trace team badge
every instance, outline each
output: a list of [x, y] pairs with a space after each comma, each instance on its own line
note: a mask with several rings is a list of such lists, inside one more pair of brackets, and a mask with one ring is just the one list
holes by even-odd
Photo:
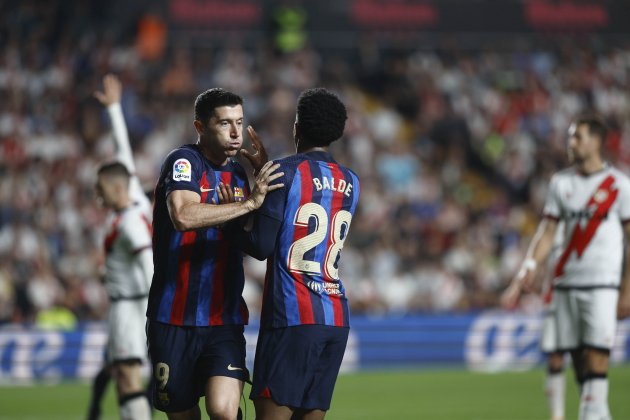
[[605, 201], [608, 197], [609, 193], [607, 190], [601, 189], [595, 193], [595, 194], [593, 198], [596, 203], [601, 203]]
[[242, 188], [234, 186], [234, 195], [235, 199], [239, 199], [239, 198], [243, 199], [244, 197], [244, 192]]
[[190, 162], [186, 159], [179, 159], [174, 162], [173, 168], [173, 174], [172, 176], [174, 181], [186, 181], [190, 182], [192, 177], [191, 176], [191, 166]]

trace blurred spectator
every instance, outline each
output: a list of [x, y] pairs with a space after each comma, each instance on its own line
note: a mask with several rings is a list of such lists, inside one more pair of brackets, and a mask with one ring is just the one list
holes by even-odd
[[[349, 112], [346, 134], [349, 141], [336, 144], [335, 156], [357, 171], [362, 181], [362, 197], [341, 267], [354, 313], [478, 310], [495, 306], [500, 292], [515, 270], [542, 206], [550, 173], [565, 165], [566, 130], [571, 119], [583, 110], [602, 113], [611, 126], [610, 157], [621, 170], [630, 170], [630, 48], [608, 47], [570, 40], [511, 51], [488, 48], [464, 52], [446, 48], [435, 51], [387, 51], [368, 41], [359, 47], [360, 56], [351, 62], [307, 46], [278, 56], [262, 44], [254, 49], [241, 48], [238, 43], [200, 48], [168, 38], [167, 23], [154, 12], [124, 18], [100, 2], [22, 1], [1, 6], [0, 57], [0, 238], [0, 321], [33, 321], [39, 312], [62, 306], [83, 320], [104, 317], [106, 301], [100, 280], [103, 261], [98, 231], [105, 213], [93, 204], [94, 168], [113, 154], [106, 122], [91, 96], [104, 72], [117, 71], [125, 84], [124, 104], [140, 178], [147, 192], [153, 189], [164, 152], [196, 138], [189, 112], [196, 94], [216, 84], [244, 95], [247, 113], [274, 158], [291, 153], [294, 102], [301, 89], [318, 85], [332, 87], [343, 97]], [[258, 311], [264, 265], [248, 262], [246, 294], [253, 315]], [[529, 309], [538, 307], [537, 296], [524, 301]], [[111, 17], [104, 28], [102, 13]]]

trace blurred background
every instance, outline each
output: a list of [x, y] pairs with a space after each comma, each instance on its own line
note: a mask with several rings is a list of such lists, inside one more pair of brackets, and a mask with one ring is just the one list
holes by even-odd
[[[332, 149], [338, 161], [354, 169], [362, 181], [362, 196], [340, 267], [356, 325], [350, 368], [452, 363], [493, 370], [535, 366], [541, 359], [536, 347], [542, 303], [537, 295], [524, 296], [517, 314], [496, 312], [498, 297], [515, 272], [538, 222], [551, 173], [566, 165], [566, 132], [573, 116], [590, 110], [602, 114], [612, 130], [606, 146], [608, 159], [626, 173], [630, 168], [630, 69], [629, 4], [623, 0], [399, 0], [281, 1], [225, 0], [49, 1], [0, 0], [0, 325], [0, 378], [89, 377], [98, 366], [107, 298], [102, 282], [104, 256], [100, 245], [105, 211], [97, 206], [93, 190], [96, 166], [114, 154], [107, 114], [92, 96], [107, 72], [118, 74], [124, 85], [123, 106], [141, 182], [150, 195], [163, 159], [172, 148], [196, 141], [192, 111], [195, 95], [217, 85], [244, 96], [247, 124], [254, 125], [273, 159], [294, 153], [291, 135], [297, 94], [306, 87], [325, 86], [337, 92], [350, 110], [345, 135]], [[36, 349], [47, 336], [31, 332], [31, 326], [68, 330], [58, 340], [77, 349], [61, 349], [56, 356], [34, 350], [29, 359], [46, 361], [19, 369], [15, 354], [23, 342]], [[245, 295], [252, 314], [258, 314], [265, 266], [248, 259]], [[630, 357], [630, 326], [622, 323], [613, 360], [620, 362]], [[391, 325], [403, 332], [394, 338]]]

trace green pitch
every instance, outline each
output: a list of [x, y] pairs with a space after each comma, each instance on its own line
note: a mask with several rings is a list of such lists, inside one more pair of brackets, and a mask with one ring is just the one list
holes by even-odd
[[[332, 420], [361, 419], [409, 419], [486, 420], [538, 420], [547, 418], [546, 403], [542, 392], [543, 374], [541, 370], [522, 373], [482, 374], [455, 370], [441, 371], [422, 370], [401, 372], [371, 372], [341, 376], [338, 381], [331, 409], [327, 418]], [[87, 384], [67, 383], [60, 385], [41, 385], [30, 387], [14, 387], [0, 386], [0, 420], [34, 419], [84, 419], [90, 390]], [[627, 400], [630, 387], [630, 366], [614, 367], [610, 373], [611, 384], [610, 403], [613, 416], [617, 419], [630, 419], [630, 405]], [[567, 373], [567, 420], [577, 418], [578, 398], [571, 374]], [[110, 385], [106, 396], [103, 419], [117, 419], [114, 392]], [[247, 419], [254, 419], [253, 407], [248, 400]], [[160, 412], [154, 419], [167, 419]]]

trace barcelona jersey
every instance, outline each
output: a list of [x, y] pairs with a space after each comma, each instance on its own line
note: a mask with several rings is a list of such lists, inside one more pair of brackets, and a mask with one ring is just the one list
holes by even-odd
[[274, 252], [269, 259], [264, 289], [261, 327], [282, 327], [309, 324], [316, 324], [343, 327], [349, 327], [348, 303], [344, 287], [339, 275], [339, 263], [343, 246], [348, 235], [352, 219], [357, 206], [360, 192], [359, 180], [354, 172], [336, 163], [327, 152], [310, 152], [299, 154], [277, 161], [281, 165], [277, 171], [286, 174], [278, 180], [286, 186], [269, 194], [258, 212], [281, 222]]
[[170, 218], [167, 207], [167, 195], [176, 190], [190, 190], [199, 194], [201, 203], [218, 204], [218, 186], [220, 182], [231, 188], [237, 201], [245, 199], [249, 193], [247, 177], [243, 169], [237, 162], [230, 160], [223, 166], [216, 166], [206, 159], [197, 145], [185, 145], [171, 152], [163, 164], [155, 191], [155, 199], [153, 221], [153, 234], [154, 276], [150, 291], [147, 315], [150, 320], [181, 326], [206, 326], [247, 324], [248, 312], [242, 296], [244, 277], [241, 251], [229, 243], [221, 226], [193, 230], [182, 232], [176, 230]]

